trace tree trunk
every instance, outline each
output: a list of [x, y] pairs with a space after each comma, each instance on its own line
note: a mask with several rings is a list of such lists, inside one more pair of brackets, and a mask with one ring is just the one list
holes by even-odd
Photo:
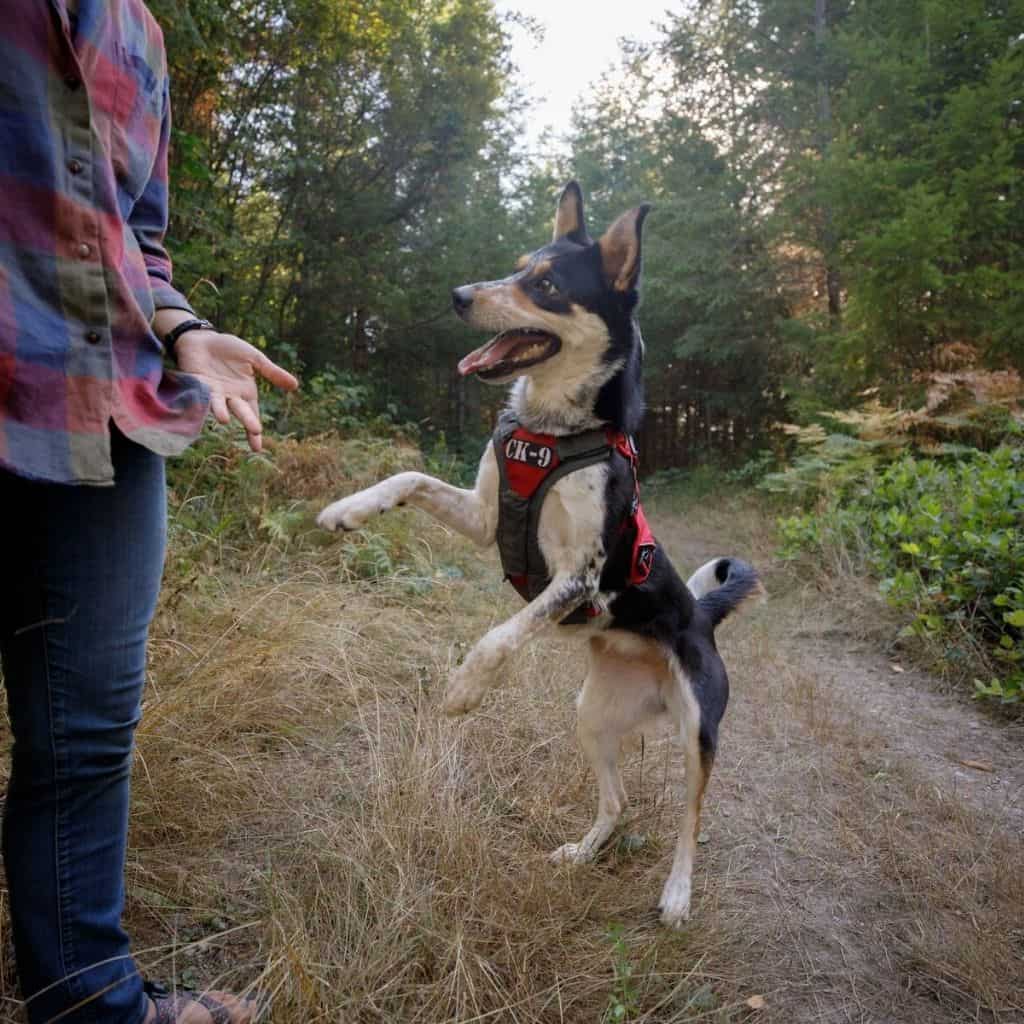
[[369, 340], [366, 332], [367, 324], [367, 311], [363, 308], [357, 308], [355, 318], [351, 355], [351, 366], [354, 373], [363, 374], [369, 370]]
[[[818, 134], [818, 151], [823, 160], [826, 155], [831, 137], [831, 109], [829, 88], [824, 66], [824, 50], [827, 33], [827, 0], [815, 0], [815, 36], [817, 56]], [[823, 224], [822, 237], [822, 246], [825, 258], [825, 279], [829, 316], [834, 325], [838, 325], [841, 315], [841, 280], [836, 258], [836, 241], [831, 210], [828, 202], [823, 202], [822, 207]]]

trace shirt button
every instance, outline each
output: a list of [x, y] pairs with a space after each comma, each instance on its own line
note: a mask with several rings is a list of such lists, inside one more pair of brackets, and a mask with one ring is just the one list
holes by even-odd
[[86, 341], [91, 344], [98, 344], [101, 340], [101, 336], [98, 332], [93, 330], [88, 332], [85, 336]]
[[67, 165], [70, 172], [76, 175], [80, 173], [83, 169], [83, 165], [76, 159], [71, 159]]
[[91, 247], [86, 243], [80, 243], [77, 248], [78, 255], [83, 258], [86, 258], [90, 256], [92, 251]]
[[81, 80], [75, 74], [69, 74], [64, 79], [64, 83], [69, 90], [75, 91], [81, 86]]

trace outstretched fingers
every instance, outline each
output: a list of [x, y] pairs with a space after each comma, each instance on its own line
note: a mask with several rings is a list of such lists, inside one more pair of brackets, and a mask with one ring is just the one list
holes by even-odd
[[253, 362], [254, 368], [256, 372], [274, 386], [286, 391], [291, 391], [298, 388], [298, 380], [289, 372], [276, 364], [258, 349], [254, 349], [255, 355]]
[[231, 395], [226, 398], [227, 407], [241, 423], [247, 434], [250, 446], [253, 451], [259, 451], [262, 446], [262, 426], [258, 410], [258, 406], [255, 399], [251, 401], [239, 396]]

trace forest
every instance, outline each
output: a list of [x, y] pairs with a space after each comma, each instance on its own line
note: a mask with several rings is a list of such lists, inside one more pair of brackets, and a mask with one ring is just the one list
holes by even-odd
[[178, 282], [210, 318], [267, 349], [340, 404], [410, 423], [470, 453], [488, 433], [496, 397], [458, 379], [453, 367], [474, 339], [446, 309], [451, 286], [507, 274], [514, 259], [546, 239], [556, 190], [571, 176], [580, 179], [597, 226], [637, 201], [650, 201], [642, 321], [648, 354], [649, 417], [641, 447], [647, 470], [688, 465], [713, 455], [737, 465], [779, 441], [780, 423], [811, 424], [819, 411], [853, 408], [871, 394], [888, 408], [920, 408], [936, 373], [1019, 370], [1024, 362], [1022, 123], [1024, 116], [1024, 6], [1017, 0], [795, 0], [696, 2], [668, 10], [656, 45], [623, 45], [621, 55], [560, 135], [524, 151], [521, 139], [532, 113], [511, 59], [508, 23], [484, 0], [333, 2], [329, 0], [154, 0], [171, 56], [174, 119], [170, 243]]

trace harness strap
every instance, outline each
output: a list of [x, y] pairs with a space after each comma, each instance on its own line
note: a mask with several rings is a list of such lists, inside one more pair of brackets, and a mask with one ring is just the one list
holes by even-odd
[[[539, 544], [539, 521], [545, 498], [552, 487], [569, 473], [609, 460], [615, 452], [630, 463], [634, 480], [634, 503], [620, 526], [620, 534], [633, 525], [637, 534], [631, 558], [627, 582], [631, 585], [642, 583], [650, 572], [653, 556], [654, 544], [639, 504], [639, 488], [637, 480], [638, 458], [633, 442], [624, 435], [615, 436], [603, 428], [563, 437], [534, 434], [521, 428], [514, 414], [508, 409], [500, 415], [492, 438], [500, 478], [497, 541], [505, 575], [527, 601], [534, 599], [551, 582], [548, 568]], [[590, 606], [581, 606], [568, 616], [562, 623], [583, 622], [597, 610]], [[515, 479], [509, 471], [511, 460], [515, 462]]]
[[[518, 492], [510, 479], [507, 446], [520, 425], [514, 414], [507, 410], [500, 416], [492, 438], [500, 475], [498, 543], [503, 568], [507, 577], [527, 600], [532, 600], [546, 587], [550, 579], [538, 538], [539, 521], [545, 498], [551, 487], [568, 474], [609, 459], [613, 450], [604, 429], [595, 429], [576, 435], [552, 438], [542, 447], [554, 449], [551, 454], [537, 450], [532, 453], [538, 464], [544, 459], [545, 473], [526, 497]], [[526, 432], [527, 437], [546, 438]]]

